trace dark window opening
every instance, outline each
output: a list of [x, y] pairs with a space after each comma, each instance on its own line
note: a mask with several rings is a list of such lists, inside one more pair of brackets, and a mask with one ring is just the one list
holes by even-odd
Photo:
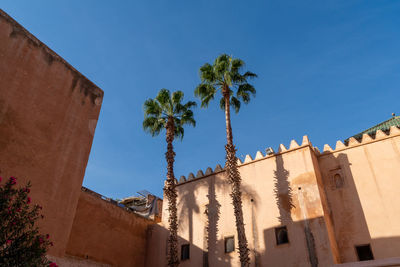
[[334, 182], [336, 189], [341, 188], [342, 188], [344, 183], [343, 179], [340, 174], [335, 174], [333, 178], [334, 178]]
[[225, 253], [229, 253], [234, 251], [235, 249], [234, 241], [234, 237], [232, 236], [230, 237], [226, 237], [225, 240]]
[[357, 255], [360, 262], [361, 261], [372, 260], [374, 259], [371, 248], [370, 244], [366, 244], [368, 245], [362, 245], [356, 246]]
[[282, 226], [284, 227], [275, 228], [275, 233], [277, 246], [278, 245], [289, 243], [288, 236], [288, 234], [286, 226]]
[[189, 244], [185, 244], [181, 246], [181, 260], [188, 260], [190, 257], [190, 246]]

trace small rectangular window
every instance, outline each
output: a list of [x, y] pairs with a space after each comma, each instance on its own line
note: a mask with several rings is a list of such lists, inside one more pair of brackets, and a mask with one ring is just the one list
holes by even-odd
[[275, 228], [275, 233], [277, 246], [278, 245], [289, 243], [288, 236], [288, 234], [286, 226], [281, 227]]
[[374, 259], [371, 248], [370, 244], [366, 244], [368, 245], [362, 245], [356, 246], [357, 255], [360, 262], [361, 261], [374, 260]]
[[189, 244], [185, 244], [181, 246], [181, 260], [188, 260], [190, 257], [190, 246]]
[[234, 237], [232, 236], [230, 237], [226, 237], [225, 240], [225, 253], [229, 253], [234, 251], [235, 250]]

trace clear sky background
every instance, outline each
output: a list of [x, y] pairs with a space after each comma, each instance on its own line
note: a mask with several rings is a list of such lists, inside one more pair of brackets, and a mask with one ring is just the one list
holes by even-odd
[[[161, 88], [185, 91], [185, 100], [194, 99], [193, 90], [199, 82], [198, 68], [206, 62], [211, 62], [223, 52], [245, 60], [247, 69], [260, 75], [253, 83], [257, 90], [257, 96], [236, 115], [232, 116], [234, 140], [238, 148], [238, 156], [243, 159], [247, 153], [254, 157], [257, 150], [264, 151], [267, 146], [277, 149], [281, 142], [288, 147], [292, 138], [301, 143], [302, 135], [308, 135], [312, 143], [321, 149], [326, 142], [334, 148], [337, 139], [344, 139], [391, 117], [392, 112], [400, 113], [400, 1], [375, 0], [287, 1], [280, 0], [272, 1], [189, 1], [179, 0], [130, 1], [70, 0], [66, 1], [42, 0], [1, 0], [0, 7], [88, 78], [104, 90], [105, 94], [83, 185], [108, 197], [124, 198], [144, 189], [161, 196], [166, 170], [164, 154], [166, 150], [165, 135], [154, 138], [143, 132], [141, 124], [143, 119], [142, 105], [146, 98], [154, 97]], [[195, 109], [196, 128], [186, 128], [184, 140], [175, 142], [176, 154], [175, 173], [176, 177], [224, 163], [225, 123], [223, 112], [214, 100], [208, 109]]]

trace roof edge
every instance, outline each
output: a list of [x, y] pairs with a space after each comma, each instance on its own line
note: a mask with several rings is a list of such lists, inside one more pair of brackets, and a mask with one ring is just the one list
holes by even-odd
[[[84, 80], [81, 81], [85, 88], [85, 93], [89, 92], [96, 97], [104, 97], [104, 91], [93, 82], [77, 70], [70, 64], [64, 59], [45, 44], [42, 42], [20, 24], [2, 9], [0, 7], [0, 20], [3, 19], [12, 26], [13, 30], [10, 36], [14, 36], [21, 35], [27, 38], [30, 42], [32, 44], [37, 47], [42, 47], [43, 52], [47, 54], [47, 60], [50, 65], [54, 61], [59, 61], [68, 69], [73, 73], [75, 84], [79, 79]], [[92, 98], [93, 102], [94, 104], [94, 98]]]

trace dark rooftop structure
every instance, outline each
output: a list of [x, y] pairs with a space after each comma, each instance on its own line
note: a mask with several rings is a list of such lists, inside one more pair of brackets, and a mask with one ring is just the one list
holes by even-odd
[[[374, 138], [375, 135], [377, 130], [380, 130], [387, 133], [389, 132], [391, 126], [395, 126], [399, 128], [400, 128], [400, 116], [397, 116], [393, 113], [391, 118], [381, 123], [376, 125], [357, 134], [353, 136], [352, 137], [360, 141], [362, 139], [362, 135], [365, 134], [367, 134]], [[343, 141], [347, 144], [349, 140], [349, 138]]]

